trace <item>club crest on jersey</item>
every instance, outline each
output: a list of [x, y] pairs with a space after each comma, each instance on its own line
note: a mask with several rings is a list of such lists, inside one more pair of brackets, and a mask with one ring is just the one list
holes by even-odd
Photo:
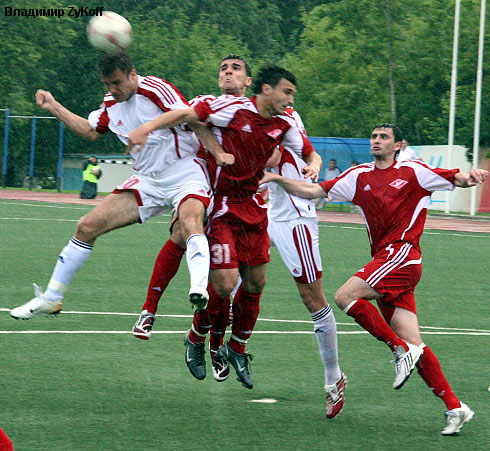
[[396, 180], [390, 183], [389, 186], [391, 186], [397, 189], [400, 189], [408, 183], [408, 181], [401, 179], [396, 179]]
[[124, 125], [122, 121], [120, 120], [119, 120], [116, 125], [117, 126], [123, 126]]
[[280, 129], [275, 129], [267, 133], [267, 136], [268, 134], [271, 138], [276, 139], [282, 134], [282, 130]]

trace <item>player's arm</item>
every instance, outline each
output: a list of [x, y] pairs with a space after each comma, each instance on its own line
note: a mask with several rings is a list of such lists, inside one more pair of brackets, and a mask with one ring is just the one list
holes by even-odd
[[310, 178], [317, 183], [319, 176], [320, 172], [323, 164], [321, 156], [315, 151], [314, 151], [304, 157], [304, 161], [308, 164], [301, 170], [305, 178]]
[[233, 164], [234, 160], [234, 155], [226, 154], [214, 135], [210, 130], [205, 131], [202, 124], [193, 106], [189, 108], [172, 110], [164, 113], [156, 118], [141, 125], [132, 131], [129, 135], [129, 141], [126, 154], [136, 145], [136, 150], [140, 150], [146, 143], [149, 134], [157, 129], [170, 128], [185, 123], [194, 129], [199, 129], [199, 138], [203, 137], [203, 144], [206, 148], [215, 158], [218, 164], [222, 166]]
[[267, 161], [265, 167], [268, 169], [275, 167], [279, 164], [281, 159], [282, 153], [279, 147], [276, 147], [273, 152], [271, 156]]
[[202, 122], [198, 122], [190, 124], [190, 128], [195, 132], [198, 138], [206, 149], [207, 151], [211, 153], [216, 160], [218, 166], [226, 166], [234, 164], [235, 160], [234, 155], [224, 152], [217, 139], [213, 132]]
[[265, 172], [263, 177], [260, 181], [260, 184], [274, 182], [280, 184], [288, 193], [307, 199], [314, 199], [322, 197], [325, 197], [326, 194], [319, 184], [317, 184], [289, 179], [280, 175], [269, 172]]
[[469, 173], [459, 172], [455, 175], [454, 184], [456, 187], [460, 187], [464, 188], [471, 187], [484, 182], [489, 173], [485, 170], [481, 169], [472, 169]]
[[88, 120], [75, 114], [56, 101], [49, 91], [39, 90], [35, 93], [36, 105], [48, 111], [61, 121], [62, 123], [76, 134], [93, 142], [103, 136], [91, 127]]

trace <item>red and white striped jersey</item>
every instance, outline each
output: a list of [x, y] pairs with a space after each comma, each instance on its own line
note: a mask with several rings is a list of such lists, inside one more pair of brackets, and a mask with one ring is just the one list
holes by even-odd
[[293, 117], [287, 114], [275, 116], [267, 120], [259, 114], [256, 106], [254, 96], [250, 99], [243, 97], [224, 95], [213, 99], [205, 99], [194, 106], [200, 120], [213, 126], [212, 129], [225, 151], [235, 156], [235, 164], [225, 167], [218, 167], [214, 158], [207, 158], [208, 166], [213, 188], [216, 196], [226, 196], [233, 198], [252, 197], [258, 189], [258, 182], [262, 176], [265, 165], [275, 147], [281, 144], [289, 147], [300, 154], [306, 154], [314, 150], [307, 138], [302, 133]]
[[396, 162], [387, 169], [377, 169], [373, 163], [363, 164], [349, 169], [333, 180], [321, 182], [320, 186], [324, 189], [330, 201], [351, 201], [360, 207], [366, 223], [371, 245], [371, 251], [373, 256], [387, 245], [399, 242], [408, 242], [420, 251], [419, 240], [423, 231], [427, 210], [432, 192], [442, 190], [454, 190], [454, 178], [459, 169], [439, 169], [419, 161]]
[[[122, 142], [127, 146], [129, 133], [140, 125], [159, 116], [164, 112], [177, 109], [184, 109], [190, 106], [176, 87], [162, 79], [152, 76], [143, 77], [138, 75], [138, 86], [134, 96], [123, 102], [117, 102], [108, 92], [98, 110], [91, 112], [88, 118], [91, 127], [101, 134], [111, 131], [115, 133]], [[164, 171], [174, 162], [190, 154], [194, 154], [198, 151], [200, 144], [194, 133], [181, 126], [156, 130], [149, 135], [147, 143], [140, 152], [130, 151], [134, 161], [133, 168], [142, 174], [158, 173]]]
[[[317, 217], [314, 201], [296, 196], [289, 193], [278, 183], [268, 183], [269, 191], [269, 217], [277, 221], [286, 221], [300, 217]], [[271, 168], [271, 172], [282, 175], [289, 179], [312, 182], [311, 179], [305, 179], [302, 173], [302, 169], [308, 164], [302, 159], [312, 152], [304, 154], [298, 154], [292, 149], [287, 147], [281, 146], [282, 157], [277, 167]], [[295, 119], [302, 134], [306, 137], [306, 132], [300, 116], [293, 108], [289, 108], [285, 111]]]

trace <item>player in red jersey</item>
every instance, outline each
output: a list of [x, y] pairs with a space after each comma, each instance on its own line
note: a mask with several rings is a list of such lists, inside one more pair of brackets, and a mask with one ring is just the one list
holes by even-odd
[[[210, 299], [207, 311], [195, 316], [192, 328], [186, 336], [187, 350], [186, 358], [189, 367], [194, 376], [200, 379], [205, 377], [194, 364], [199, 363], [191, 356], [192, 344], [203, 343], [213, 321], [206, 319], [207, 313], [219, 310], [218, 305], [226, 301], [235, 286], [240, 272], [243, 282], [234, 299], [232, 333], [230, 340], [218, 350], [218, 354], [233, 365], [241, 382], [248, 388], [253, 387], [248, 367], [249, 356], [245, 351], [245, 346], [253, 330], [259, 311], [259, 300], [265, 281], [265, 266], [269, 259], [269, 239], [267, 233], [267, 214], [263, 200], [256, 193], [261, 175], [275, 148], [280, 144], [286, 145], [307, 158], [314, 150], [294, 119], [285, 113], [286, 108], [293, 103], [297, 84], [294, 75], [279, 66], [267, 66], [260, 71], [254, 84], [254, 92], [258, 95], [251, 99], [232, 96], [221, 96], [214, 100], [206, 99], [184, 112], [169, 112], [135, 130], [130, 136], [130, 146], [143, 146], [149, 133], [159, 128], [199, 121], [210, 124], [224, 149], [235, 156], [235, 164], [223, 169], [208, 159], [208, 167], [215, 196], [215, 203], [207, 231], [211, 252], [211, 263], [210, 284], [208, 288]], [[317, 177], [321, 165], [313, 163], [303, 169], [306, 177]]]
[[[60, 312], [65, 291], [76, 273], [85, 263], [92, 252], [95, 241], [101, 234], [136, 223], [142, 223], [152, 217], [173, 209], [177, 210], [188, 252], [187, 260], [191, 277], [189, 299], [194, 305], [207, 301], [207, 289], [209, 267], [209, 249], [203, 226], [203, 218], [207, 207], [211, 205], [212, 195], [205, 162], [196, 156], [201, 144], [191, 130], [178, 127], [159, 130], [150, 137], [143, 152], [133, 153], [135, 174], [119, 186], [96, 207], [79, 221], [74, 235], [60, 254], [45, 292], [35, 285], [35, 297], [30, 301], [12, 310], [9, 314], [16, 319], [28, 319], [40, 314], [52, 315]], [[50, 112], [75, 133], [91, 141], [98, 139], [111, 130], [123, 143], [128, 144], [128, 134], [151, 117], [158, 117], [162, 112], [188, 108], [188, 104], [176, 87], [162, 79], [152, 76], [145, 77], [138, 75], [128, 54], [121, 52], [114, 55], [102, 55], [99, 60], [99, 72], [108, 92], [98, 110], [93, 111], [87, 119], [78, 116], [56, 101], [50, 92], [39, 89], [36, 93], [36, 104]], [[233, 157], [223, 152], [214, 135], [201, 125], [195, 124], [201, 140], [218, 159], [220, 164], [232, 163]], [[186, 173], [186, 181], [181, 177]]]
[[[421, 255], [419, 241], [424, 225], [431, 194], [437, 190], [451, 190], [455, 187], [470, 187], [483, 182], [489, 173], [478, 168], [464, 174], [457, 169], [450, 170], [435, 168], [419, 161], [396, 161], [402, 139], [400, 129], [390, 124], [380, 124], [373, 129], [370, 142], [374, 162], [357, 166], [346, 171], [337, 178], [316, 185], [289, 180], [275, 174], [265, 174], [263, 183], [273, 181], [279, 183], [290, 193], [311, 199], [326, 196], [332, 201], [350, 201], [359, 206], [366, 221], [373, 260], [362, 268], [337, 291], [335, 299], [338, 306], [377, 339], [385, 342], [395, 354], [396, 379], [393, 385], [395, 389], [401, 388], [416, 365], [420, 375], [436, 396], [440, 397], [446, 405], [446, 426], [441, 434], [450, 435], [458, 433], [464, 424], [473, 418], [474, 412], [456, 397], [444, 376], [439, 361], [429, 347], [423, 343], [420, 334], [415, 305], [414, 290], [421, 276]], [[376, 299], [381, 315], [376, 308], [367, 299]]]
[[[169, 283], [176, 274], [185, 251], [185, 240], [182, 234], [180, 224], [177, 222], [172, 224], [170, 237], [158, 254], [154, 267], [147, 292], [147, 297], [140, 315], [133, 328], [133, 336], [147, 341], [150, 337], [160, 299]], [[231, 54], [224, 57], [220, 63], [218, 84], [222, 94], [236, 96], [245, 96], [247, 88], [252, 84], [252, 74], [250, 66], [244, 58], [238, 55]], [[215, 98], [215, 96], [199, 96], [189, 102], [192, 105], [206, 98]]]

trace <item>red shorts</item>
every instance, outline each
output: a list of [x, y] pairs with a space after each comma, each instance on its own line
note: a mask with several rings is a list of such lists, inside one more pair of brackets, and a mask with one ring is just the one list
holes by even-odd
[[264, 201], [258, 195], [253, 198], [236, 199], [232, 200], [226, 197], [218, 197], [215, 201], [215, 205], [206, 230], [210, 248], [211, 258], [210, 269], [224, 269], [237, 268], [241, 266], [253, 266], [269, 263], [269, 249], [270, 243], [267, 231], [267, 212]]
[[373, 288], [378, 292], [385, 296], [377, 301], [378, 305], [385, 319], [389, 322], [393, 314], [395, 306], [403, 308], [416, 314], [416, 307], [414, 295], [414, 290], [420, 279], [422, 272], [422, 268], [420, 252], [408, 243], [395, 243], [397, 244], [387, 246], [384, 250], [377, 253], [374, 257], [372, 261], [358, 271], [354, 275], [364, 280]]

